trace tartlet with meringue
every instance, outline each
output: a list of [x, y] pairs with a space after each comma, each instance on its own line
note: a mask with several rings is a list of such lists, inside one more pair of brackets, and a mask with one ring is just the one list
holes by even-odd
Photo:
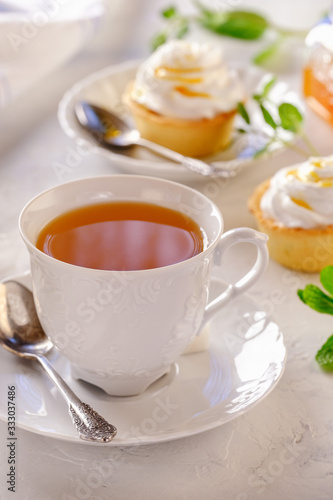
[[249, 209], [255, 216], [259, 230], [269, 236], [268, 247], [271, 257], [285, 267], [299, 271], [308, 272], [318, 272], [328, 265], [333, 265], [333, 156], [328, 157], [312, 157], [302, 163], [281, 169], [270, 179], [259, 185], [250, 198], [248, 204]]
[[238, 102], [244, 101], [244, 90], [236, 72], [230, 69], [225, 62], [220, 47], [213, 47], [208, 44], [182, 40], [173, 40], [161, 46], [145, 61], [138, 68], [135, 79], [128, 87], [124, 95], [124, 100], [132, 114], [136, 125], [142, 137], [167, 147], [187, 156], [198, 157], [210, 155], [225, 148], [230, 143]]

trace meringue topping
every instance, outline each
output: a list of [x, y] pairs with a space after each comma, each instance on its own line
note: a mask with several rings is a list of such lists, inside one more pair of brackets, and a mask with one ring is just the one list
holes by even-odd
[[304, 229], [319, 228], [333, 224], [333, 155], [325, 158], [317, 157], [311, 157], [306, 161], [295, 166], [281, 169], [271, 179], [270, 186], [262, 197], [260, 206], [264, 216], [273, 219], [281, 225], [292, 228], [300, 227]]
[[220, 47], [213, 47], [206, 43], [201, 43], [183, 40], [174, 40], [159, 47], [139, 68], [131, 92], [131, 96], [136, 102], [161, 115], [184, 119], [196, 120], [204, 118], [213, 118], [218, 114], [235, 110], [238, 102], [244, 100], [244, 90], [236, 72], [227, 67]]

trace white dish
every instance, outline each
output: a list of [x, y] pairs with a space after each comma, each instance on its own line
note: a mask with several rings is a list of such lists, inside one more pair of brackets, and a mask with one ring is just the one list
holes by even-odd
[[[208, 351], [181, 356], [173, 366], [170, 372], [152, 385], [140, 396], [119, 398], [109, 396], [101, 390], [83, 382], [72, 379], [68, 362], [54, 351], [49, 357], [52, 363], [78, 396], [118, 428], [118, 435], [108, 446], [122, 446], [155, 443], [181, 438], [215, 428], [244, 414], [271, 392], [282, 375], [286, 359], [286, 350], [282, 334], [277, 324], [246, 294], [234, 301], [211, 320], [210, 329], [211, 344]], [[7, 394], [8, 386], [16, 386], [16, 426], [47, 437], [89, 445], [94, 444], [80, 440], [68, 414], [66, 403], [36, 362], [22, 359], [0, 348], [0, 390], [3, 395]], [[0, 419], [7, 421], [7, 400], [2, 396], [0, 403]], [[15, 278], [30, 287], [30, 274]]]
[[[110, 150], [98, 146], [78, 123], [74, 113], [74, 106], [77, 101], [84, 100], [109, 109], [116, 113], [133, 125], [133, 121], [127, 108], [122, 102], [122, 95], [127, 85], [134, 77], [140, 61], [130, 61], [115, 66], [111, 66], [90, 75], [77, 83], [66, 92], [59, 104], [58, 111], [58, 119], [65, 133], [76, 141], [78, 146], [97, 154], [103, 155], [109, 159], [115, 167], [125, 173], [148, 175], [168, 178], [174, 180], [184, 180], [199, 179], [200, 175], [192, 172], [173, 162], [157, 155], [140, 146], [125, 150]], [[250, 100], [247, 105], [252, 124], [261, 132], [257, 134], [238, 134], [237, 139], [231, 148], [208, 158], [203, 158], [204, 161], [212, 162], [224, 171], [225, 177], [231, 177], [237, 174], [246, 166], [256, 163], [258, 159], [253, 158], [254, 153], [263, 147], [272, 130], [264, 121], [257, 105], [254, 101]], [[246, 65], [233, 65], [239, 74], [248, 95], [252, 95], [262, 80], [268, 76], [258, 67]], [[300, 106], [299, 100], [296, 94], [290, 91], [284, 82], [278, 82], [271, 93], [271, 100], [277, 104], [285, 100], [295, 103]], [[285, 146], [276, 144], [269, 149], [269, 155], [283, 150]], [[237, 116], [234, 128], [245, 126], [241, 117]], [[293, 140], [293, 134], [285, 131], [282, 135], [285, 140]]]

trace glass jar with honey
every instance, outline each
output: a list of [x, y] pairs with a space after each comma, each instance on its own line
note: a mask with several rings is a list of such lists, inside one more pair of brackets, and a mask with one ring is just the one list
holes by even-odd
[[333, 8], [330, 13], [317, 25], [310, 31], [306, 38], [306, 42], [309, 52], [303, 75], [303, 89], [308, 105], [318, 114], [327, 121], [333, 125]]

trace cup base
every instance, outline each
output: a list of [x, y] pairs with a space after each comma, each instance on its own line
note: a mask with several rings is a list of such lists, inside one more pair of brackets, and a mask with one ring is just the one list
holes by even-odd
[[78, 380], [82, 380], [91, 384], [105, 391], [108, 395], [121, 397], [136, 396], [143, 393], [148, 387], [170, 371], [170, 367], [166, 367], [150, 376], [146, 377], [140, 377], [128, 379], [121, 379], [106, 375], [102, 377], [97, 374], [88, 371], [76, 366], [71, 366], [71, 374], [74, 379]]

